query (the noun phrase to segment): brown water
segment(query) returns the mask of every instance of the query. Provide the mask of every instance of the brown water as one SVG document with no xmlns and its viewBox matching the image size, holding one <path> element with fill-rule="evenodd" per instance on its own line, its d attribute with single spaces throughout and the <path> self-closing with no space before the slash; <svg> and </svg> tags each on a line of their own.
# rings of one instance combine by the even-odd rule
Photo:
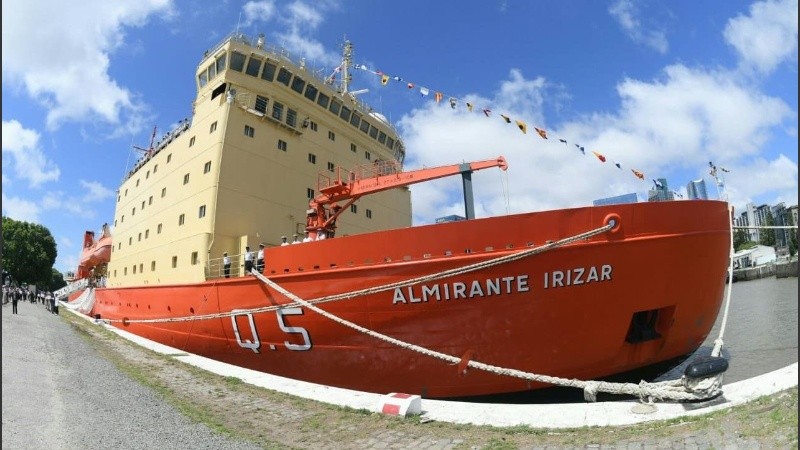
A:
<svg viewBox="0 0 800 450">
<path fill-rule="evenodd" d="M 798 361 L 798 277 L 778 278 L 774 277 L 738 282 L 731 285 L 731 301 L 726 329 L 723 336 L 723 349 L 722 354 L 729 362 L 729 367 L 724 377 L 725 384 L 743 380 L 785 367 Z M 724 311 L 724 302 L 718 318 L 705 343 L 694 355 L 710 355 L 715 341 L 718 337 Z M 679 378 L 683 371 L 684 363 L 658 379 Z"/>
<path fill-rule="evenodd" d="M 728 318 L 723 340 L 722 356 L 728 360 L 729 366 L 722 383 L 729 384 L 785 367 L 798 361 L 798 278 L 779 278 L 774 277 L 733 283 Z M 554 387 L 527 392 L 474 397 L 462 400 L 477 402 L 506 403 L 579 403 L 584 401 L 582 391 L 574 388 Z M 724 299 L 717 320 L 703 345 L 681 364 L 671 369 L 667 366 L 622 375 L 609 381 L 637 382 L 643 378 L 653 381 L 679 379 L 683 374 L 687 365 L 696 357 L 710 355 L 714 346 L 714 341 L 718 338 L 725 307 Z M 597 401 L 617 401 L 625 397 L 600 393 Z M 668 369 L 668 371 L 654 379 L 652 378 Z"/>
</svg>

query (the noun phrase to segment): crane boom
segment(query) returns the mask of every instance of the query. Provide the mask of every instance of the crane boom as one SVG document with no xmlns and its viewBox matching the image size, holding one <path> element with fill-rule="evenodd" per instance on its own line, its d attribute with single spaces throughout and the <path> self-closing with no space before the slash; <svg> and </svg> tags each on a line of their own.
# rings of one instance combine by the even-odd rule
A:
<svg viewBox="0 0 800 450">
<path fill-rule="evenodd" d="M 309 202 L 306 228 L 313 239 L 317 234 L 323 232 L 330 238 L 335 232 L 335 220 L 344 209 L 335 202 L 347 201 L 346 207 L 365 195 L 454 175 L 461 173 L 466 179 L 473 171 L 496 167 L 504 171 L 509 167 L 504 157 L 500 156 L 495 159 L 405 171 L 400 170 L 400 163 L 381 161 L 348 171 L 339 168 L 333 181 L 324 175 L 318 181 L 319 194 Z"/>
</svg>

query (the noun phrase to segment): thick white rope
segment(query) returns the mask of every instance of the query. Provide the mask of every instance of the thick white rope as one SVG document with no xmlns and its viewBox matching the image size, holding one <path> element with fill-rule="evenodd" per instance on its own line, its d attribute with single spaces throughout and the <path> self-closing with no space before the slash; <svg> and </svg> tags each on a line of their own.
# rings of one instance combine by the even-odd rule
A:
<svg viewBox="0 0 800 450">
<path fill-rule="evenodd" d="M 421 347 L 384 335 L 338 317 L 315 306 L 316 304 L 367 295 L 479 270 L 484 268 L 517 260 L 602 233 L 612 229 L 616 224 L 610 223 L 596 229 L 557 241 L 500 257 L 445 271 L 399 282 L 306 301 L 296 296 L 254 270 L 250 272 L 263 282 L 292 300 L 292 303 L 251 309 L 246 311 L 236 310 L 237 315 L 247 312 L 255 314 L 298 305 L 306 307 L 331 320 L 391 344 L 454 364 L 463 363 L 461 358 Z M 527 380 L 561 386 L 580 388 L 584 390 L 584 396 L 587 401 L 595 401 L 597 392 L 636 396 L 647 401 L 670 399 L 675 400 L 700 400 L 714 397 L 719 394 L 721 387 L 721 375 L 697 380 L 685 378 L 655 383 L 613 383 L 598 381 L 587 381 L 554 377 L 494 366 L 476 361 L 468 360 L 465 366 L 497 374 L 510 376 Z M 107 323 L 113 322 L 134 323 L 154 323 L 202 320 L 233 316 L 234 312 L 226 312 L 175 318 L 131 320 L 127 319 L 103 319 Z"/>
<path fill-rule="evenodd" d="M 383 292 L 452 276 L 458 275 L 517 260 L 543 252 L 600 234 L 613 228 L 615 224 L 608 224 L 596 229 L 539 246 L 484 261 L 415 278 L 374 287 L 307 300 L 310 304 L 317 304 L 347 299 Z M 136 323 L 154 323 L 177 322 L 200 320 L 208 320 L 229 317 L 246 313 L 255 314 L 274 311 L 278 309 L 299 306 L 299 302 L 239 310 L 235 312 L 225 312 L 200 315 L 154 319 L 102 319 L 109 323 L 115 322 Z M 258 274 L 254 270 L 251 274 Z"/>
<path fill-rule="evenodd" d="M 733 215 L 733 206 L 729 204 L 729 216 L 731 219 L 729 258 L 728 279 L 728 283 L 726 287 L 726 297 L 723 318 L 721 323 L 719 335 L 715 341 L 714 347 L 710 356 L 717 357 L 721 355 L 722 346 L 724 345 L 723 338 L 727 323 L 729 311 L 732 286 L 733 282 L 733 256 L 735 252 L 733 244 L 733 225 L 732 221 Z"/>
<path fill-rule="evenodd" d="M 697 386 L 695 391 L 689 391 L 683 380 L 673 380 L 656 383 L 648 383 L 643 381 L 638 384 L 628 383 L 614 383 L 598 381 L 587 381 L 549 376 L 500 367 L 468 359 L 465 366 L 500 375 L 509 376 L 527 380 L 561 386 L 579 388 L 584 390 L 584 396 L 587 401 L 596 401 L 597 392 L 636 396 L 649 401 L 669 399 L 676 400 L 694 400 L 705 399 L 717 395 L 719 387 L 715 385 L 703 386 Z M 253 272 L 261 281 L 293 301 L 335 322 L 353 329 L 372 337 L 415 352 L 454 364 L 460 364 L 464 362 L 461 358 L 429 349 L 394 338 L 361 326 L 323 310 L 293 294 L 261 274 Z"/>
</svg>

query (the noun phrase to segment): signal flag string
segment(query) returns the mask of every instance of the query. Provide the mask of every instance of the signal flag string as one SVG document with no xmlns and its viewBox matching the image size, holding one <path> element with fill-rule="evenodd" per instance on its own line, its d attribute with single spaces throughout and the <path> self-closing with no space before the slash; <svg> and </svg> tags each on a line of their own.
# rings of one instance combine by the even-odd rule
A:
<svg viewBox="0 0 800 450">
<path fill-rule="evenodd" d="M 450 107 L 455 110 L 459 104 L 464 104 L 469 112 L 478 112 L 483 113 L 487 118 L 493 114 L 490 108 L 484 108 L 453 96 L 446 95 L 442 92 L 405 80 L 399 76 L 392 76 L 379 70 L 373 70 L 363 64 L 354 64 L 354 69 L 362 70 L 380 77 L 382 86 L 386 86 L 390 81 L 395 82 L 406 82 L 406 87 L 410 90 L 417 89 L 422 97 L 428 97 L 433 90 L 433 97 L 436 103 L 441 103 L 446 96 Z M 540 138 L 550 141 L 547 130 L 539 127 L 532 127 Z M 523 134 L 527 134 L 528 126 L 526 122 L 514 119 L 513 121 Z M 604 154 L 592 150 L 591 152 L 600 162 L 605 163 L 609 160 Z M 638 170 L 631 168 L 632 174 L 641 181 L 645 181 L 645 174 Z M 497 114 L 508 124 L 512 124 L 512 118 L 505 114 Z M 585 147 L 575 142 L 575 146 L 583 155 L 587 155 Z M 621 163 L 614 161 L 610 161 L 616 168 L 623 170 Z M 561 138 L 556 139 L 565 145 L 569 145 L 567 139 Z"/>
</svg>

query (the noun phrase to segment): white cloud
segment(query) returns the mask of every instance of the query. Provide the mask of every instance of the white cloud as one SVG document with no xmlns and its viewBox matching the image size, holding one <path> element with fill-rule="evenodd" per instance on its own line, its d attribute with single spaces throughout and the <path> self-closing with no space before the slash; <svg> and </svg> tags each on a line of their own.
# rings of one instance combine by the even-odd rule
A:
<svg viewBox="0 0 800 450">
<path fill-rule="evenodd" d="M 90 181 L 80 180 L 80 185 L 87 191 L 83 198 L 83 202 L 92 202 L 101 201 L 107 198 L 110 198 L 114 196 L 114 191 L 104 186 L 100 183 L 96 181 Z"/>
<path fill-rule="evenodd" d="M 618 0 L 609 7 L 609 13 L 619 24 L 628 37 L 636 43 L 640 43 L 652 48 L 662 54 L 667 52 L 669 45 L 664 31 L 658 29 L 655 24 L 642 25 L 639 18 L 639 12 L 633 0 Z"/>
<path fill-rule="evenodd" d="M 287 4 L 282 2 L 280 9 L 273 0 L 265 0 L 257 2 L 251 1 L 242 6 L 246 20 L 244 25 L 249 26 L 258 22 L 267 23 L 274 20 L 279 23 L 277 29 L 284 31 L 274 32 L 270 39 L 277 45 L 285 48 L 292 53 L 306 58 L 312 66 L 332 67 L 338 64 L 340 57 L 335 53 L 328 52 L 322 44 L 311 37 L 324 20 L 323 13 L 339 7 L 337 1 L 325 1 L 321 0 L 311 3 L 298 0 Z"/>
<path fill-rule="evenodd" d="M 740 15 L 735 18 L 730 19 L 724 31 L 725 40 L 736 49 L 745 66 L 751 66 L 764 73 L 770 72 L 781 63 L 787 60 L 797 61 L 798 39 L 798 0 L 767 0 L 754 3 L 750 6 L 749 16 Z"/>
<path fill-rule="evenodd" d="M 549 88 L 545 79 L 528 80 L 514 70 L 493 98 L 485 99 L 472 95 L 463 96 L 476 105 L 510 105 L 507 109 L 497 106 L 489 119 L 479 112 L 468 113 L 463 107 L 453 111 L 448 105 L 430 102 L 404 116 L 398 124 L 411 155 L 406 169 L 487 159 L 500 155 L 506 156 L 510 165 L 507 176 L 509 196 L 504 189 L 505 177 L 495 168 L 473 174 L 476 216 L 589 205 L 594 199 L 633 192 L 644 193 L 650 186 L 650 178 L 674 176 L 671 188 L 681 193 L 688 178 L 697 179 L 711 159 L 728 167 L 746 165 L 764 151 L 770 134 L 782 130 L 783 122 L 794 116 L 785 102 L 738 83 L 725 72 L 711 72 L 675 65 L 665 68 L 663 80 L 648 81 L 625 79 L 618 86 L 621 108 L 611 113 L 597 113 L 548 128 L 549 140 L 540 139 L 532 127 L 543 127 L 542 99 Z M 453 178 L 412 186 L 415 223 L 430 223 L 437 217 L 463 213 L 460 178 Z M 752 172 L 741 188 L 752 195 L 795 189 L 797 185 L 796 164 L 784 157 L 769 164 L 755 165 L 762 169 L 757 178 Z M 515 124 L 515 120 L 527 121 L 529 133 L 524 136 Z M 631 169 L 641 170 L 648 177 L 643 182 L 632 175 Z M 593 150 L 605 155 L 607 162 L 602 163 L 592 154 Z M 508 115 L 513 121 L 509 125 L 498 117 L 500 113 Z M 585 157 L 574 145 L 585 146 Z M 794 175 L 786 168 L 794 163 Z M 620 163 L 622 171 L 613 164 Z"/>
<path fill-rule="evenodd" d="M 124 41 L 124 28 L 144 25 L 151 14 L 160 13 L 158 17 L 170 17 L 171 11 L 170 0 L 145 0 L 134 2 L 109 2 L 102 0 L 88 0 L 81 2 L 66 2 L 54 0 L 12 0 L 4 3 L 3 10 L 14 11 L 2 16 L 2 71 L 5 83 L 10 82 L 22 87 L 28 95 L 47 108 L 47 126 L 54 129 L 65 121 L 85 121 L 100 120 L 112 124 L 129 123 L 128 117 L 135 123 L 143 108 L 126 88 L 119 86 L 109 73 L 109 57 Z M 58 17 L 42 27 L 41 17 Z M 127 116 L 123 122 L 120 116 Z"/>
<path fill-rule="evenodd" d="M 771 197 L 766 203 L 773 204 L 784 202 L 788 206 L 797 204 L 798 168 L 797 162 L 792 161 L 786 156 L 782 154 L 769 161 L 762 157 L 757 157 L 751 160 L 743 160 L 734 166 L 726 167 L 731 171 L 725 175 L 725 182 L 730 200 L 740 210 L 748 203 L 753 201 L 757 198 L 764 196 Z"/>
<path fill-rule="evenodd" d="M 2 195 L 2 205 L 3 215 L 15 220 L 36 223 L 40 223 L 40 218 L 41 208 L 34 202 L 29 201 L 16 197 L 7 197 L 4 192 Z"/>
<path fill-rule="evenodd" d="M 29 182 L 30 186 L 35 187 L 49 181 L 57 181 L 60 175 L 60 170 L 52 161 L 48 160 L 39 147 L 40 134 L 34 130 L 25 128 L 16 120 L 4 121 L 2 123 L 2 150 L 4 157 L 7 153 L 12 156 L 14 161 L 13 165 L 16 176 Z"/>
<path fill-rule="evenodd" d="M 242 8 L 245 16 L 243 26 L 247 27 L 254 23 L 259 21 L 263 22 L 267 22 L 273 18 L 276 8 L 273 0 L 262 0 L 260 1 L 250 1 L 244 4 Z"/>
</svg>

